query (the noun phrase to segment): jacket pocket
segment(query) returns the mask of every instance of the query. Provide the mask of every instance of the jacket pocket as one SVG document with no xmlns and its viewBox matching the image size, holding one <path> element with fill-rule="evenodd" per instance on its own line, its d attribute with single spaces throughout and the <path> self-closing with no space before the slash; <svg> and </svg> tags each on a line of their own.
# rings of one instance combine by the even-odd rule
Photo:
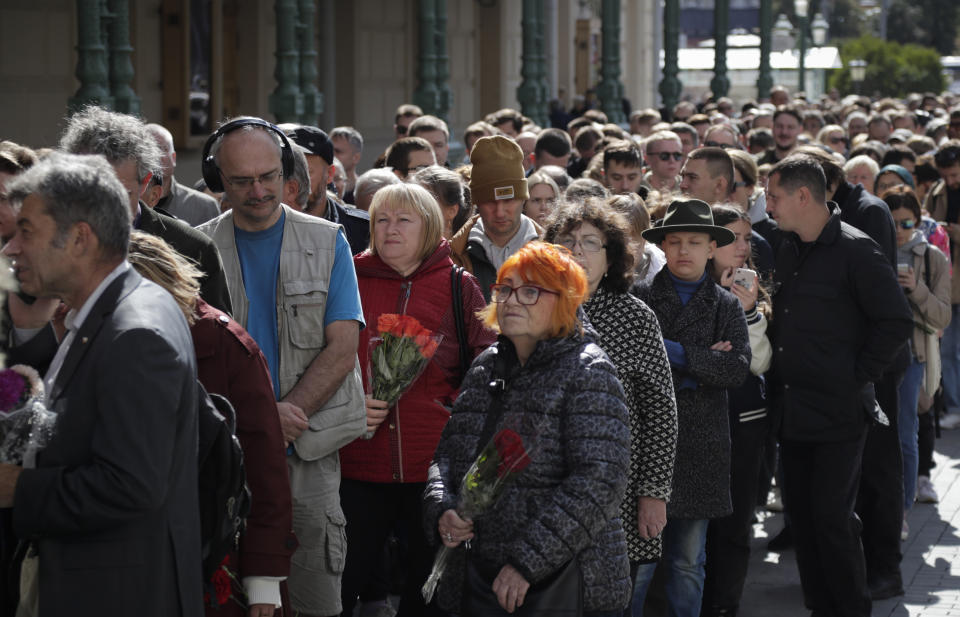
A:
<svg viewBox="0 0 960 617">
<path fill-rule="evenodd" d="M 347 538 L 345 529 L 346 520 L 341 510 L 338 508 L 327 512 L 327 518 L 325 534 L 325 549 L 328 568 L 331 573 L 341 574 L 344 570 L 347 546 Z"/>
<path fill-rule="evenodd" d="M 293 346 L 303 349 L 320 349 L 324 343 L 324 317 L 328 291 L 327 282 L 322 280 L 296 280 L 284 282 L 284 305 L 289 339 Z"/>
</svg>

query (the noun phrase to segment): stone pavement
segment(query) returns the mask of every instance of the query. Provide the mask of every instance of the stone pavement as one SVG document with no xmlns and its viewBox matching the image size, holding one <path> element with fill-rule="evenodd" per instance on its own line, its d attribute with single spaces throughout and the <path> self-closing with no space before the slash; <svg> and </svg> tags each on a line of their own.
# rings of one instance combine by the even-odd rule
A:
<svg viewBox="0 0 960 617">
<path fill-rule="evenodd" d="M 936 443 L 935 466 L 932 479 L 940 499 L 940 504 L 915 504 L 908 516 L 911 537 L 903 544 L 902 576 L 906 594 L 900 597 L 873 603 L 873 617 L 960 617 L 960 429 L 943 431 Z M 810 613 L 803 605 L 800 585 L 793 550 L 781 554 L 767 551 L 766 542 L 782 528 L 782 514 L 770 514 L 754 526 L 755 535 L 749 573 L 739 613 L 739 617 L 808 617 Z"/>
</svg>

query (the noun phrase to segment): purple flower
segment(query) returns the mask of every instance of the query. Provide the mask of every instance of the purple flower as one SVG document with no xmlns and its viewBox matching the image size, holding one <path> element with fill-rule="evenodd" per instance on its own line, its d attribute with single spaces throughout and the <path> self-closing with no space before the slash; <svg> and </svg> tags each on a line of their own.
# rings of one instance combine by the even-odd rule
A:
<svg viewBox="0 0 960 617">
<path fill-rule="evenodd" d="M 15 371 L 10 369 L 0 370 L 0 411 L 7 412 L 13 411 L 22 404 L 22 398 L 27 388 L 26 381 L 24 377 Z"/>
</svg>

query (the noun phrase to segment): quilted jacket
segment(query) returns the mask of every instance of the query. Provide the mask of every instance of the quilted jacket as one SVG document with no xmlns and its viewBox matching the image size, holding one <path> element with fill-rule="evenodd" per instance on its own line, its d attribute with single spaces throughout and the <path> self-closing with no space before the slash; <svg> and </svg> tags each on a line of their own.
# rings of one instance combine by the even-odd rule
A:
<svg viewBox="0 0 960 617">
<path fill-rule="evenodd" d="M 540 342 L 525 364 L 520 366 L 512 343 L 504 337 L 473 362 L 437 448 L 424 497 L 424 522 L 429 538 L 438 543 L 437 521 L 443 512 L 456 506 L 460 481 L 487 440 L 482 436 L 488 411 L 501 414 L 490 434 L 506 426 L 523 435 L 526 444 L 537 442 L 531 464 L 510 483 L 492 509 L 474 519 L 474 534 L 469 555 L 487 570 L 495 571 L 511 563 L 531 584 L 536 584 L 577 556 L 582 573 L 585 611 L 620 610 L 627 605 L 632 590 L 626 547 L 619 511 L 627 480 L 630 455 L 630 435 L 623 391 L 612 363 L 588 332 Z M 444 609 L 458 611 L 466 548 L 463 544 L 454 551 L 454 558 L 438 589 L 438 599 Z"/>
</svg>

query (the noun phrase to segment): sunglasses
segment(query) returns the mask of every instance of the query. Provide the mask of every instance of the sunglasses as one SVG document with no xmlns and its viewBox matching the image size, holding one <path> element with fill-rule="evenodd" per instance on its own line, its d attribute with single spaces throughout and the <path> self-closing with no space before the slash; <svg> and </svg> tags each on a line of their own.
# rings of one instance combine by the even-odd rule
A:
<svg viewBox="0 0 960 617">
<path fill-rule="evenodd" d="M 670 160 L 671 156 L 673 157 L 675 161 L 680 161 L 684 156 L 682 152 L 647 152 L 648 156 L 657 156 L 661 161 L 665 162 Z"/>
<path fill-rule="evenodd" d="M 899 222 L 898 224 L 901 229 L 908 230 L 914 229 L 916 226 L 915 220 L 911 219 L 906 219 Z"/>
<path fill-rule="evenodd" d="M 709 140 L 704 142 L 704 146 L 709 147 L 718 147 L 724 149 L 734 149 L 738 147 L 732 144 L 720 143 L 715 141 Z"/>
</svg>

